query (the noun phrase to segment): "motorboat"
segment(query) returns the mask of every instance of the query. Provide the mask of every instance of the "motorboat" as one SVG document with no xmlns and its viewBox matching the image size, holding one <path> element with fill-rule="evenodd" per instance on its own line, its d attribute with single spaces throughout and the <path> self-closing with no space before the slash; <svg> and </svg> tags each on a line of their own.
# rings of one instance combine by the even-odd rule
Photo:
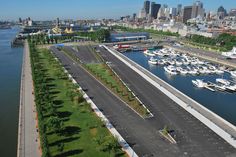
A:
<svg viewBox="0 0 236 157">
<path fill-rule="evenodd" d="M 176 60 L 175 63 L 177 66 L 181 66 L 183 63 L 180 61 Z"/>
<path fill-rule="evenodd" d="M 198 79 L 194 80 L 192 80 L 192 82 L 196 87 L 201 88 L 205 88 L 208 84 L 202 80 Z"/>
<path fill-rule="evenodd" d="M 155 56 L 155 55 L 152 51 L 148 50 L 146 50 L 145 49 L 144 54 L 150 56 Z"/>
<path fill-rule="evenodd" d="M 225 91 L 226 90 L 226 86 L 224 85 L 216 85 L 218 84 L 214 85 L 214 88 L 219 91 Z"/>
<path fill-rule="evenodd" d="M 235 92 L 236 90 L 236 85 L 231 85 L 233 86 L 226 86 L 226 90 L 230 92 Z"/>
<path fill-rule="evenodd" d="M 152 57 L 148 60 L 148 63 L 156 65 L 157 63 L 158 65 L 158 60 L 156 58 Z"/>
<path fill-rule="evenodd" d="M 171 65 L 170 65 L 166 67 L 164 67 L 164 70 L 171 75 L 177 75 L 178 73 L 175 67 Z"/>
<path fill-rule="evenodd" d="M 158 60 L 158 64 L 161 65 L 162 65 L 166 64 L 166 60 L 164 59 L 160 59 L 162 60 Z"/>
<path fill-rule="evenodd" d="M 231 76 L 236 78 L 236 71 L 232 71 L 230 72 Z"/>
<path fill-rule="evenodd" d="M 233 47 L 232 51 L 228 52 L 224 52 L 221 54 L 227 58 L 232 59 L 236 59 L 236 47 Z"/>
<path fill-rule="evenodd" d="M 230 84 L 231 83 L 227 80 L 222 78 L 218 78 L 217 77 L 216 82 L 221 84 L 224 85 L 229 86 Z"/>
<path fill-rule="evenodd" d="M 180 74 L 184 75 L 188 74 L 188 71 L 185 69 L 181 67 L 177 67 L 176 69 Z"/>
</svg>

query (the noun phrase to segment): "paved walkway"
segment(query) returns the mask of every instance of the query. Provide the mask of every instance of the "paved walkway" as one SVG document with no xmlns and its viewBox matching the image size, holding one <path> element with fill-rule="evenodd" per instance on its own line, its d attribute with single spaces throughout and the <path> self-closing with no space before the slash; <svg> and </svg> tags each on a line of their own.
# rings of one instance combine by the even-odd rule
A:
<svg viewBox="0 0 236 157">
<path fill-rule="evenodd" d="M 24 57 L 22 67 L 21 89 L 20 105 L 19 118 L 18 142 L 18 144 L 17 157 L 40 157 L 41 155 L 39 148 L 39 141 L 38 137 L 39 137 L 38 133 L 36 129 L 37 122 L 36 119 L 36 111 L 33 92 L 33 85 L 31 69 L 30 61 L 29 46 L 27 42 L 25 43 L 24 52 Z"/>
</svg>

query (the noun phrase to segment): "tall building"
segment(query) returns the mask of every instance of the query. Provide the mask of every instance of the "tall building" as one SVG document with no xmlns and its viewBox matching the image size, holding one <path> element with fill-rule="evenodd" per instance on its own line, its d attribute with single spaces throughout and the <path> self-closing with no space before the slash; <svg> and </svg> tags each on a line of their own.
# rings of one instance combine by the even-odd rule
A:
<svg viewBox="0 0 236 157">
<path fill-rule="evenodd" d="M 229 13 L 230 16 L 236 16 L 236 9 L 231 9 Z"/>
<path fill-rule="evenodd" d="M 146 12 L 144 8 L 143 7 L 139 13 L 139 16 L 137 17 L 142 18 L 146 18 L 147 16 Z"/>
<path fill-rule="evenodd" d="M 144 0 L 144 4 L 143 8 L 145 11 L 145 12 L 147 16 L 150 12 L 150 1 L 146 0 L 145 2 Z"/>
<path fill-rule="evenodd" d="M 181 15 L 182 9 L 182 4 L 178 4 L 177 7 L 177 15 Z"/>
<path fill-rule="evenodd" d="M 183 10 L 183 20 L 182 20 L 184 24 L 185 22 L 186 24 L 187 20 L 191 19 L 192 11 L 193 6 L 185 6 Z"/>
<path fill-rule="evenodd" d="M 196 18 L 198 16 L 204 17 L 204 13 L 205 11 L 203 7 L 203 3 L 199 1 L 197 1 L 193 4 L 192 9 L 191 18 Z"/>
<path fill-rule="evenodd" d="M 172 18 L 176 16 L 177 16 L 177 8 L 170 8 L 170 9 L 169 13 Z"/>
<path fill-rule="evenodd" d="M 224 19 L 224 18 L 227 14 L 227 13 L 226 9 L 222 6 L 220 6 L 217 11 L 217 15 L 219 19 Z"/>
<path fill-rule="evenodd" d="M 151 3 L 151 8 L 150 12 L 151 18 L 157 19 L 157 17 L 159 10 L 161 6 L 160 4 L 157 4 L 154 2 Z"/>
<path fill-rule="evenodd" d="M 132 18 L 134 19 L 132 20 L 135 20 L 137 15 L 138 14 L 134 13 Z"/>
</svg>

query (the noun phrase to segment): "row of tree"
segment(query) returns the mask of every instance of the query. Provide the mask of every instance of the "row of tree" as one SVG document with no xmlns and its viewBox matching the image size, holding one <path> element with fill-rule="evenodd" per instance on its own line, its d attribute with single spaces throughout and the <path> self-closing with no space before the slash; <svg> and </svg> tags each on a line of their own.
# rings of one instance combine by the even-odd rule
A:
<svg viewBox="0 0 236 157">
<path fill-rule="evenodd" d="M 195 42 L 201 44 L 209 45 L 217 48 L 222 51 L 227 51 L 232 50 L 233 47 L 236 46 L 236 36 L 234 36 L 229 34 L 223 33 L 225 34 L 221 34 L 216 38 L 211 38 L 198 35 L 193 35 L 187 39 L 191 40 L 189 41 Z"/>
<path fill-rule="evenodd" d="M 155 30 L 151 29 L 147 29 L 139 28 L 135 29 L 121 26 L 114 26 L 111 28 L 114 29 L 112 30 L 117 29 L 128 32 L 146 32 L 159 35 L 168 36 L 174 36 L 178 37 L 180 35 L 177 33 L 173 33 L 169 31 Z"/>
</svg>

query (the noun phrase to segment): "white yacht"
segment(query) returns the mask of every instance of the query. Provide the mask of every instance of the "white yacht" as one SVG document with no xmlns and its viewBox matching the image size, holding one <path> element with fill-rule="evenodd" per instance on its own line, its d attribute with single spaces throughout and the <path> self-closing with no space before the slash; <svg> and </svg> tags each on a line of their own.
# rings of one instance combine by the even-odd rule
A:
<svg viewBox="0 0 236 157">
<path fill-rule="evenodd" d="M 164 70 L 168 73 L 172 75 L 177 75 L 178 74 L 176 68 L 174 66 L 170 65 L 166 67 L 164 67 Z"/>
<path fill-rule="evenodd" d="M 155 56 L 155 55 L 152 51 L 148 50 L 146 50 L 145 49 L 144 54 L 150 56 Z"/>
<path fill-rule="evenodd" d="M 222 55 L 228 58 L 232 59 L 236 59 L 236 47 L 233 47 L 232 51 L 228 52 L 223 52 Z"/>
<path fill-rule="evenodd" d="M 226 86 L 226 89 L 230 92 L 236 92 L 236 85 L 232 85 L 230 86 Z"/>
<path fill-rule="evenodd" d="M 208 84 L 202 80 L 198 79 L 194 80 L 192 80 L 192 82 L 196 87 L 201 88 L 205 88 Z"/>
<path fill-rule="evenodd" d="M 148 60 L 148 63 L 156 65 L 157 63 L 158 65 L 158 60 L 156 58 L 152 57 Z"/>
<path fill-rule="evenodd" d="M 225 91 L 226 90 L 226 86 L 224 85 L 216 85 L 218 84 L 214 85 L 215 89 L 219 91 Z"/>
<path fill-rule="evenodd" d="M 230 72 L 231 76 L 236 78 L 236 71 L 232 71 Z"/>
<path fill-rule="evenodd" d="M 217 77 L 216 82 L 221 84 L 224 85 L 229 86 L 230 84 L 231 83 L 227 80 L 222 78 L 218 78 Z"/>
<path fill-rule="evenodd" d="M 181 67 L 177 67 L 176 69 L 180 74 L 184 75 L 188 74 L 188 71 L 185 69 Z"/>
</svg>

